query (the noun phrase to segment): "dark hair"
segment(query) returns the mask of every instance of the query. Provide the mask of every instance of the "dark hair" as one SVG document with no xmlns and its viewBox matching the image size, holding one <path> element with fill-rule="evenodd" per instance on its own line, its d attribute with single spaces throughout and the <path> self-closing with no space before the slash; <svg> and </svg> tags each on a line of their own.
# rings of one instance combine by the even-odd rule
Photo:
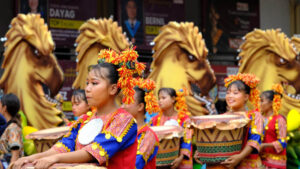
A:
<svg viewBox="0 0 300 169">
<path fill-rule="evenodd" d="M 250 94 L 250 87 L 246 85 L 243 81 L 239 80 L 235 80 L 237 81 L 234 81 L 228 85 L 227 90 L 231 88 L 232 85 L 235 85 L 238 89 L 239 91 L 243 91 L 247 94 Z"/>
<path fill-rule="evenodd" d="M 137 6 L 136 3 L 136 1 L 134 0 L 128 0 L 126 5 L 128 5 L 129 2 L 134 2 L 135 6 Z"/>
<path fill-rule="evenodd" d="M 215 104 L 215 106 L 219 114 L 223 114 L 223 113 L 227 112 L 227 104 L 226 100 L 218 100 Z"/>
<path fill-rule="evenodd" d="M 160 88 L 158 92 L 158 94 L 161 92 L 166 92 L 169 96 L 173 97 L 177 97 L 177 95 L 175 89 L 171 88 Z"/>
<path fill-rule="evenodd" d="M 78 102 L 78 101 L 82 100 L 86 102 L 87 103 L 88 103 L 87 100 L 85 93 L 85 90 L 79 89 L 75 90 L 74 90 L 72 95 L 74 98 L 74 100 Z"/>
<path fill-rule="evenodd" d="M 119 66 L 113 64 L 111 63 L 103 62 L 101 63 L 97 63 L 99 64 L 89 66 L 88 69 L 89 72 L 93 70 L 96 71 L 96 72 L 99 77 L 106 78 L 109 80 L 110 84 L 117 84 L 119 79 L 119 75 L 117 69 L 118 71 Z M 107 75 L 103 75 L 102 71 L 101 73 L 101 68 L 104 68 L 108 70 L 108 74 Z M 119 89 L 117 93 L 119 93 L 120 89 Z"/>
<path fill-rule="evenodd" d="M 146 109 L 145 95 L 145 91 L 142 89 L 138 87 L 134 87 L 135 92 L 137 96 L 137 100 L 135 100 L 138 104 L 143 103 L 144 105 L 144 112 L 146 112 L 145 107 Z"/>
<path fill-rule="evenodd" d="M 2 106 L 6 106 L 6 109 L 8 113 L 9 113 L 12 118 L 11 121 L 17 123 L 20 127 L 21 125 L 20 118 L 20 114 L 19 116 L 18 112 L 20 108 L 20 102 L 17 96 L 11 93 L 3 95 L 2 99 L 1 97 L 1 102 Z"/>
<path fill-rule="evenodd" d="M 262 92 L 262 93 L 260 97 L 265 96 L 269 101 L 273 101 L 273 100 L 275 93 L 273 90 L 269 90 Z"/>
</svg>

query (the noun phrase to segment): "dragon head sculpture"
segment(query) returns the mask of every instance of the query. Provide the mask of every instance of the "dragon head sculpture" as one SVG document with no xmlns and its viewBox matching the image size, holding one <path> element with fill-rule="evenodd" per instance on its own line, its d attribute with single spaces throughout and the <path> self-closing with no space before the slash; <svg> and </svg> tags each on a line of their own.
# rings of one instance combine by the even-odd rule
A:
<svg viewBox="0 0 300 169">
<path fill-rule="evenodd" d="M 79 88 L 84 89 L 86 82 L 86 77 L 88 73 L 88 67 L 91 65 L 97 64 L 97 59 L 99 51 L 102 49 L 110 48 L 116 51 L 120 51 L 125 49 L 129 47 L 129 44 L 122 32 L 122 28 L 118 26 L 117 22 L 115 22 L 111 19 L 90 19 L 86 22 L 79 28 L 80 34 L 76 40 L 77 45 L 76 50 L 77 54 L 77 66 L 76 70 L 78 74 L 73 84 L 73 88 Z"/>
<path fill-rule="evenodd" d="M 297 56 L 297 51 L 291 42 L 286 36 L 286 35 L 278 30 L 274 30 L 272 29 L 264 31 L 265 30 L 256 29 L 245 36 L 245 41 L 240 47 L 241 52 L 239 54 L 240 59 L 241 57 L 239 72 L 244 73 L 252 73 L 261 79 L 259 86 L 260 91 L 270 90 L 272 85 L 277 83 L 281 83 L 285 87 L 285 92 L 283 95 L 283 100 L 282 107 L 279 113 L 286 114 L 292 109 L 295 108 L 300 110 L 300 100 L 296 98 L 296 95 L 300 93 L 300 59 L 298 54 Z M 296 39 L 294 39 L 294 43 L 297 44 Z"/>
<path fill-rule="evenodd" d="M 36 128 L 40 129 L 58 126 L 57 125 L 63 121 L 60 117 L 61 111 L 57 110 L 53 104 L 46 99 L 43 91 L 42 84 L 47 85 L 51 92 L 52 97 L 57 94 L 63 83 L 63 73 L 57 62 L 56 58 L 53 53 L 54 45 L 52 38 L 47 26 L 44 24 L 44 20 L 37 14 L 27 14 L 29 15 L 20 14 L 12 20 L 10 29 L 6 34 L 7 40 L 4 45 L 5 47 L 4 58 L 2 66 L 4 70 L 0 80 L 0 86 L 4 91 L 6 93 L 13 93 L 17 95 L 21 102 L 21 110 L 25 113 L 30 124 Z"/>
<path fill-rule="evenodd" d="M 160 33 L 154 40 L 155 44 L 153 48 L 154 52 L 153 57 L 153 61 L 151 65 L 151 72 L 148 77 L 156 82 L 157 89 L 164 87 L 171 87 L 175 89 L 180 89 L 185 88 L 191 92 L 191 84 L 197 85 L 200 89 L 202 95 L 207 95 L 210 89 L 214 86 L 216 79 L 207 59 L 208 50 L 207 49 L 201 34 L 198 29 L 193 23 L 185 22 L 186 23 L 169 22 L 168 24 L 162 27 Z M 201 103 L 192 96 L 187 96 L 187 102 L 190 112 L 194 115 L 202 115 L 208 112 L 203 108 Z"/>
</svg>

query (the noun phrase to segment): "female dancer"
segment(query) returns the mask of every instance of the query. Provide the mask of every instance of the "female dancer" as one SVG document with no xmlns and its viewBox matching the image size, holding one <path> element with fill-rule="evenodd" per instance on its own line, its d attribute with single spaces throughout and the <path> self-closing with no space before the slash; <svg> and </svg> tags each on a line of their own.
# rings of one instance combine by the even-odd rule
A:
<svg viewBox="0 0 300 169">
<path fill-rule="evenodd" d="M 242 74 L 240 73 L 236 75 L 231 75 L 225 79 L 225 87 L 227 87 L 226 100 L 228 106 L 230 107 L 230 112 L 226 114 L 239 114 L 239 112 L 247 112 L 247 117 L 251 120 L 245 136 L 244 143 L 242 150 L 239 154 L 234 155 L 230 157 L 220 164 L 222 164 L 229 168 L 248 169 L 254 169 L 261 168 L 262 166 L 261 160 L 258 154 L 260 150 L 261 143 L 261 139 L 263 127 L 263 120 L 260 112 L 258 112 L 259 104 L 259 91 L 257 88 L 259 81 L 254 75 L 248 74 Z M 256 109 L 249 111 L 246 110 L 246 104 L 248 100 L 254 105 Z"/>
<path fill-rule="evenodd" d="M 136 169 L 156 169 L 156 156 L 158 148 L 159 141 L 155 133 L 149 126 L 145 121 L 145 113 L 150 111 L 150 113 L 159 111 L 159 107 L 156 99 L 154 95 L 153 96 L 153 91 L 155 87 L 155 82 L 149 79 L 145 80 L 139 79 L 135 81 L 136 87 L 134 88 L 135 92 L 134 98 L 135 102 L 129 105 L 123 105 L 124 109 L 131 113 L 137 121 L 138 129 L 137 139 L 138 137 L 138 145 L 136 161 Z"/>
<path fill-rule="evenodd" d="M 278 110 L 280 109 L 281 105 L 281 94 L 283 93 L 283 89 L 280 84 L 272 85 L 272 90 L 264 91 L 261 96 L 261 110 L 263 114 L 264 118 L 264 133 L 263 142 L 261 146 L 262 151 L 261 154 L 263 164 L 266 166 L 266 169 L 286 169 L 286 148 L 287 144 L 286 139 L 286 120 L 282 115 L 278 114 Z"/>
<path fill-rule="evenodd" d="M 89 107 L 85 93 L 85 91 L 80 89 L 76 90 L 74 90 L 71 100 L 72 104 L 72 110 L 74 114 L 74 116 L 78 118 L 79 117 L 84 114 L 88 112 L 90 108 Z"/>
<path fill-rule="evenodd" d="M 20 159 L 15 164 L 15 168 L 21 168 L 24 163 L 33 162 L 36 168 L 47 168 L 56 163 L 82 163 L 91 162 L 96 160 L 101 165 L 106 165 L 108 169 L 131 169 L 135 167 L 137 143 L 136 137 L 137 133 L 137 125 L 133 117 L 123 109 L 119 108 L 115 102 L 116 96 L 121 89 L 124 96 L 123 102 L 128 104 L 132 103 L 134 93 L 133 86 L 129 83 L 132 79 L 133 73 L 141 73 L 144 66 L 137 62 L 137 54 L 133 49 L 129 49 L 119 54 L 111 50 L 104 50 L 100 51 L 98 63 L 97 65 L 90 66 L 87 81 L 87 86 L 85 90 L 89 106 L 96 108 L 92 115 L 85 121 L 81 118 L 71 127 L 69 132 L 48 151 Z"/>
<path fill-rule="evenodd" d="M 174 160 L 171 165 L 173 165 L 169 167 L 173 169 L 180 168 L 185 168 L 190 169 L 192 168 L 191 147 L 191 130 L 187 128 L 190 124 L 189 112 L 188 112 L 184 97 L 184 91 L 177 92 L 172 88 L 161 88 L 158 93 L 159 97 L 159 105 L 161 109 L 160 113 L 156 116 L 151 119 L 150 123 L 152 126 L 175 125 L 180 126 L 184 128 L 184 135 L 181 139 L 180 146 L 180 153 L 179 157 Z"/>
</svg>

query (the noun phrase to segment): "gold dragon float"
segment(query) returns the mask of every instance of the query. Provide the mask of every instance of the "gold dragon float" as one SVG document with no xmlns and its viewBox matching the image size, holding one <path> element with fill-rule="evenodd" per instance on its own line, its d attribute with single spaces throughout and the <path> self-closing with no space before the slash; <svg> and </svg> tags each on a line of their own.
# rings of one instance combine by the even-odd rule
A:
<svg viewBox="0 0 300 169">
<path fill-rule="evenodd" d="M 76 40 L 77 45 L 76 50 L 77 54 L 77 65 L 76 70 L 78 74 L 73 84 L 73 88 L 79 88 L 84 89 L 86 82 L 86 77 L 88 73 L 88 67 L 91 65 L 97 64 L 97 56 L 101 49 L 109 48 L 116 51 L 120 51 L 125 49 L 129 47 L 129 44 L 122 32 L 122 28 L 118 26 L 117 22 L 115 22 L 111 19 L 90 19 L 86 22 L 79 28 L 80 34 Z"/>
<path fill-rule="evenodd" d="M 56 58 L 53 53 L 54 45 L 51 34 L 40 15 L 33 14 L 23 15 L 25 14 L 20 14 L 12 20 L 10 29 L 6 34 L 7 39 L 4 45 L 5 47 L 4 58 L 2 66 L 4 72 L 0 80 L 0 86 L 4 91 L 6 93 L 13 93 L 17 95 L 21 102 L 21 110 L 25 113 L 30 124 L 36 128 L 41 129 L 58 126 L 57 125 L 62 122 L 61 116 L 62 112 L 55 108 L 54 104 L 50 102 L 46 99 L 42 88 L 42 84 L 47 85 L 51 92 L 52 97 L 56 95 L 61 87 L 63 82 L 63 73 L 57 62 Z"/>
<path fill-rule="evenodd" d="M 278 30 L 271 29 L 266 31 L 258 29 L 256 29 L 245 36 L 245 41 L 240 48 L 241 52 L 239 53 L 240 61 L 239 60 L 240 65 L 239 72 L 244 73 L 252 73 L 256 75 L 261 81 L 258 87 L 260 91 L 270 90 L 273 84 L 280 83 L 284 86 L 285 90 L 282 101 L 282 107 L 279 113 L 286 115 L 291 109 L 295 109 L 300 111 L 300 101 L 298 97 L 300 93 L 300 60 L 297 49 L 293 45 L 293 43 L 298 46 L 299 46 L 299 40 L 294 39 L 292 43 L 286 35 Z"/>
<path fill-rule="evenodd" d="M 216 79 L 214 74 L 207 59 L 208 50 L 207 49 L 203 38 L 197 27 L 193 23 L 185 22 L 180 23 L 174 22 L 169 22 L 168 24 L 162 27 L 158 36 L 154 40 L 155 44 L 153 48 L 154 52 L 153 57 L 153 61 L 151 65 L 151 72 L 148 77 L 156 82 L 156 93 L 159 88 L 164 87 L 171 87 L 177 89 L 186 88 L 191 94 L 191 84 L 197 85 L 200 89 L 202 95 L 207 95 L 209 91 L 215 84 Z M 189 110 L 193 115 L 202 115 L 207 113 L 207 110 L 203 108 L 202 104 L 191 95 L 186 97 Z"/>
</svg>

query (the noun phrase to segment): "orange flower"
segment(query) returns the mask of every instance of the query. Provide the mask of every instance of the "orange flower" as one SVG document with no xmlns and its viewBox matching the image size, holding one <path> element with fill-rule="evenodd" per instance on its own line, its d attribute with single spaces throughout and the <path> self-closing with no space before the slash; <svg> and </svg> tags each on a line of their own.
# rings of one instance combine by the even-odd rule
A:
<svg viewBox="0 0 300 169">
<path fill-rule="evenodd" d="M 239 73 L 236 75 L 230 75 L 224 80 L 225 84 L 225 87 L 228 87 L 229 84 L 233 82 L 238 80 L 242 81 L 248 86 L 251 88 L 256 88 L 260 80 L 254 75 L 252 74 L 245 74 Z"/>
<path fill-rule="evenodd" d="M 129 48 L 123 51 L 119 54 L 112 50 L 106 50 L 108 49 L 101 50 L 98 56 L 98 63 L 104 62 L 111 63 L 120 67 L 117 71 L 118 71 L 119 77 L 120 77 L 117 84 L 118 86 L 121 90 L 124 97 L 123 96 L 122 102 L 126 104 L 130 104 L 134 102 L 134 94 L 135 92 L 133 88 L 134 88 L 133 79 L 133 75 L 137 73 L 140 75 L 143 71 L 145 69 L 145 65 L 142 64 L 137 61 L 138 55 L 136 51 L 134 46 L 133 48 Z"/>
<path fill-rule="evenodd" d="M 283 88 L 281 85 L 282 84 L 276 84 L 272 85 L 272 90 L 277 93 L 279 94 L 283 94 L 284 89 Z"/>
<path fill-rule="evenodd" d="M 275 84 L 273 85 L 272 86 L 272 90 L 275 92 L 274 96 L 272 106 L 274 113 L 274 114 L 278 114 L 278 112 L 281 106 L 281 94 L 283 94 L 283 90 L 284 91 L 282 86 L 280 85 L 282 84 Z"/>
<path fill-rule="evenodd" d="M 146 111 L 150 114 L 155 113 L 160 111 L 160 110 L 157 99 L 154 95 L 153 93 L 156 86 L 154 81 L 150 79 L 144 79 L 146 80 L 139 78 L 141 79 L 135 79 L 134 82 L 135 86 L 136 86 L 145 91 L 145 97 L 144 99 L 146 104 L 145 107 Z"/>
<path fill-rule="evenodd" d="M 185 96 L 188 94 L 186 89 L 181 89 L 177 91 L 176 94 L 177 95 L 176 100 L 175 108 L 176 108 L 178 112 L 178 116 L 180 120 L 182 118 L 186 115 L 190 116 L 191 115 L 189 111 L 188 110 L 188 105 L 187 107 Z"/>
</svg>

